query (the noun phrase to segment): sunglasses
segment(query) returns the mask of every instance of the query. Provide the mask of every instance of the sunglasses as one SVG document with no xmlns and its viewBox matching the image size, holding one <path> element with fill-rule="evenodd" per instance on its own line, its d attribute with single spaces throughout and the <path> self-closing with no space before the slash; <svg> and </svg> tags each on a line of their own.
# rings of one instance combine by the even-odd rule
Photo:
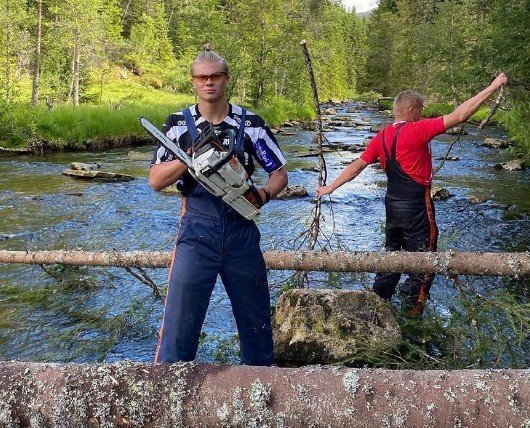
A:
<svg viewBox="0 0 530 428">
<path fill-rule="evenodd" d="M 221 71 L 222 72 L 218 72 L 206 75 L 204 74 L 192 75 L 192 78 L 196 80 L 197 82 L 202 83 L 206 83 L 209 79 L 213 82 L 216 83 L 220 81 L 223 77 L 227 76 L 227 72 Z"/>
</svg>

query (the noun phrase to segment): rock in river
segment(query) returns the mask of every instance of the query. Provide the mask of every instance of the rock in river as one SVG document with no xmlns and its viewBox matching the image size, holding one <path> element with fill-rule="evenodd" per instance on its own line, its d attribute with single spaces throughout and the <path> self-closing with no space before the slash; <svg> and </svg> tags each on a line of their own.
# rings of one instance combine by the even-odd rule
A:
<svg viewBox="0 0 530 428">
<path fill-rule="evenodd" d="M 525 170 L 525 164 L 523 160 L 521 159 L 516 159 L 514 160 L 494 165 L 496 169 L 503 169 L 509 171 L 521 171 Z"/>
<path fill-rule="evenodd" d="M 90 163 L 72 162 L 70 165 L 72 170 L 87 171 L 92 171 L 97 170 L 100 168 L 100 164 L 96 163 Z"/>
<path fill-rule="evenodd" d="M 302 186 L 298 185 L 294 185 L 296 186 L 288 186 L 281 191 L 276 197 L 276 199 L 284 200 L 285 199 L 290 199 L 307 196 L 308 194 L 307 190 Z"/>
<path fill-rule="evenodd" d="M 506 148 L 510 146 L 511 145 L 509 141 L 501 139 L 488 137 L 484 139 L 484 142 L 479 146 L 483 146 L 491 148 Z"/>
<path fill-rule="evenodd" d="M 325 110 L 324 110 L 323 114 L 326 115 L 336 115 L 337 113 L 334 109 L 330 107 Z"/>
<path fill-rule="evenodd" d="M 451 197 L 452 196 L 449 191 L 445 188 L 441 187 L 436 187 L 436 186 L 431 188 L 431 196 L 433 200 L 445 200 Z"/>
<path fill-rule="evenodd" d="M 381 352 L 392 349 L 401 339 L 401 332 L 397 321 L 390 309 L 389 305 L 373 292 L 363 291 L 293 289 L 283 293 L 277 301 L 273 323 L 275 355 L 278 362 L 291 365 L 312 364 L 325 364 L 342 361 L 362 353 L 367 345 L 380 346 Z"/>
<path fill-rule="evenodd" d="M 99 181 L 110 182 L 117 182 L 130 181 L 135 179 L 135 177 L 123 174 L 114 173 L 110 172 L 89 170 L 81 170 L 67 169 L 61 172 L 64 175 L 70 176 L 78 178 L 89 179 L 95 179 Z"/>
</svg>

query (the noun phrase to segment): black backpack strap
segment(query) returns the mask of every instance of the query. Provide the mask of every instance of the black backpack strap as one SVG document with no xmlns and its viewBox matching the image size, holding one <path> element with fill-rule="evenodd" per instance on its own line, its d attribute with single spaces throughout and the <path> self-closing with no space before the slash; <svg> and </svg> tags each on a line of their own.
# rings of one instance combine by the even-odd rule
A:
<svg viewBox="0 0 530 428">
<path fill-rule="evenodd" d="M 246 118 L 246 109 L 242 108 L 242 111 L 241 118 L 237 135 L 236 140 L 235 151 L 239 154 L 243 153 L 244 149 L 244 133 Z"/>
<path fill-rule="evenodd" d="M 195 121 L 191 113 L 190 108 L 184 108 L 182 112 L 185 119 L 189 134 L 190 134 L 191 139 L 192 143 L 196 139 L 198 135 L 198 131 L 196 126 Z"/>
</svg>

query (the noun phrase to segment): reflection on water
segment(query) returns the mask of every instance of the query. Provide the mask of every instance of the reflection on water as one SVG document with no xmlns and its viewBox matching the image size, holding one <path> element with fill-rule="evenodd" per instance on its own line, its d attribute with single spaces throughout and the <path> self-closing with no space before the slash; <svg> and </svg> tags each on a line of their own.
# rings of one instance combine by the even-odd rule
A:
<svg viewBox="0 0 530 428">
<path fill-rule="evenodd" d="M 0 157 L 0 249 L 23 250 L 73 249 L 98 250 L 171 250 L 180 208 L 179 197 L 152 192 L 146 181 L 149 162 L 127 160 L 127 149 L 100 153 L 60 153 L 43 157 Z M 119 333 L 119 339 L 105 359 L 111 361 L 127 358 L 140 361 L 151 361 L 162 310 L 161 303 L 152 297 L 151 290 L 122 269 L 84 269 L 63 274 L 60 286 L 50 274 L 35 266 L 0 265 L 0 359 L 95 361 L 102 354 L 81 344 L 96 342 L 108 333 L 108 326 L 115 326 Z M 477 146 L 486 135 L 499 136 L 499 131 L 492 129 L 479 133 L 469 129 L 470 133 L 454 146 L 451 155 L 461 158 L 455 162 L 448 161 L 435 178 L 435 185 L 447 187 L 454 196 L 445 202 L 436 202 L 437 217 L 441 233 L 440 248 L 468 251 L 526 251 L 529 247 L 530 176 L 527 172 L 515 173 L 493 170 L 493 164 L 515 157 L 507 151 L 495 151 Z M 380 251 L 383 241 L 384 210 L 383 201 L 385 176 L 379 168 L 371 166 L 352 182 L 343 186 L 333 194 L 333 205 L 324 200 L 323 245 L 352 250 Z M 317 173 L 303 170 L 317 164 L 317 158 L 295 158 L 293 153 L 307 150 L 313 135 L 308 131 L 300 131 L 292 136 L 278 136 L 289 161 L 289 185 L 304 185 L 310 196 L 302 199 L 271 202 L 257 221 L 261 231 L 263 249 L 292 249 L 299 241 L 294 240 L 309 226 L 317 177 Z M 216 343 L 230 343 L 236 331 L 228 299 L 219 282 L 214 292 L 205 324 L 205 333 Z M 99 183 L 66 177 L 60 173 L 72 162 L 100 163 L 103 170 L 133 175 L 138 179 L 125 183 Z M 315 287 L 331 282 L 344 287 L 358 288 L 370 285 L 374 274 L 354 274 L 337 277 L 322 273 L 313 275 Z M 330 142 L 359 144 L 373 133 L 352 128 L 339 128 L 325 135 Z M 347 151 L 334 151 L 326 154 L 330 183 L 357 154 Z M 444 278 L 437 277 L 430 297 L 443 309 L 455 295 L 454 285 Z M 432 144 L 434 159 L 445 154 L 454 137 L 442 136 Z M 219 351 L 207 339 L 200 347 L 199 360 L 211 361 Z M 358 114 L 347 114 L 354 118 L 370 116 L 375 123 L 389 120 L 379 113 L 361 109 Z M 148 270 L 149 276 L 161 287 L 165 286 L 167 270 Z M 50 296 L 21 294 L 26 289 L 31 290 L 43 286 Z M 494 288 L 506 283 L 499 279 L 485 279 L 483 287 Z M 283 272 L 270 272 L 270 283 L 277 283 L 288 274 Z M 471 204 L 467 198 L 472 195 L 484 199 L 485 203 Z M 77 333 L 75 328 L 82 321 L 91 327 Z M 80 319 L 82 311 L 92 313 L 93 320 Z M 134 150 L 152 153 L 151 146 Z M 257 182 L 264 181 L 265 175 L 258 171 Z M 65 332 L 72 333 L 67 341 L 61 341 Z M 97 286 L 88 292 L 86 283 Z"/>
</svg>

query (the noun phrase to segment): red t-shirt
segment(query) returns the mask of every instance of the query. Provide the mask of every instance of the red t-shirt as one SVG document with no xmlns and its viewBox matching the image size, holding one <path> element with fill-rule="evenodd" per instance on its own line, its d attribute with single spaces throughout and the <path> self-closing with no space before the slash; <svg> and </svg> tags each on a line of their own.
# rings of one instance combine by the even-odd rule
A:
<svg viewBox="0 0 530 428">
<path fill-rule="evenodd" d="M 396 150 L 396 158 L 403 171 L 409 175 L 413 180 L 422 185 L 430 185 L 432 177 L 432 162 L 430 148 L 429 144 L 432 138 L 445 132 L 443 117 L 439 117 L 432 119 L 423 119 L 416 122 L 405 122 L 400 132 L 397 143 Z M 369 164 L 375 162 L 378 158 L 384 170 L 386 167 L 386 158 L 382 143 L 382 132 L 385 132 L 385 140 L 389 155 L 391 152 L 391 145 L 398 123 L 394 123 L 378 133 L 370 142 L 365 150 L 361 155 L 362 159 Z"/>
</svg>

